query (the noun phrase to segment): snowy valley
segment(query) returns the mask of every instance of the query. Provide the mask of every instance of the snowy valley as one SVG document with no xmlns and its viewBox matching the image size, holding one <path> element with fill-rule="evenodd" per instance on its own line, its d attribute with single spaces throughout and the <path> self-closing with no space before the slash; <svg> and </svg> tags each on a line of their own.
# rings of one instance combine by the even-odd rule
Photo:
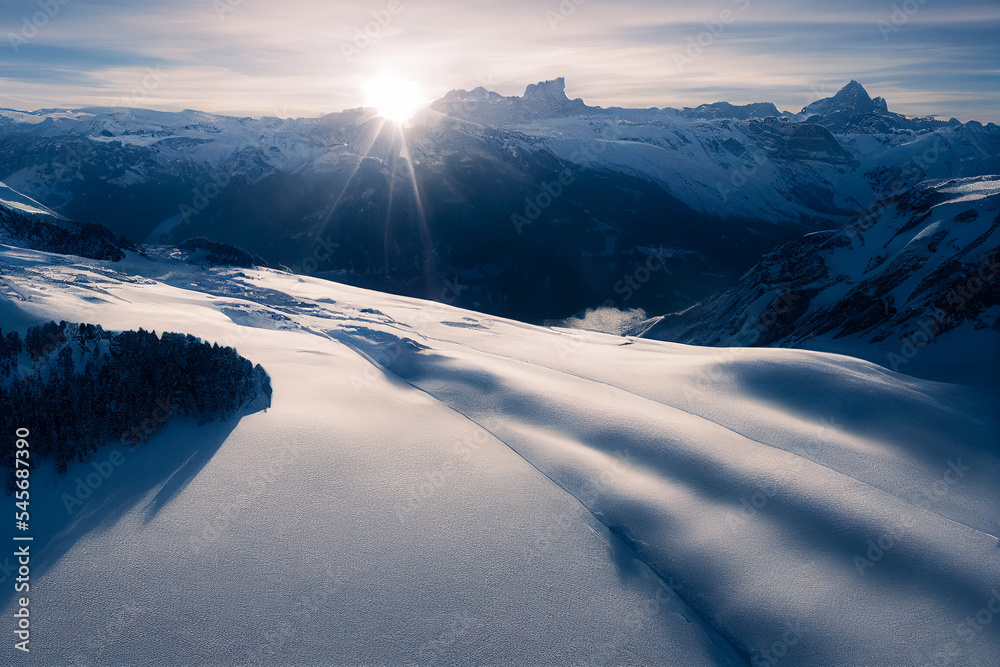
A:
<svg viewBox="0 0 1000 667">
<path fill-rule="evenodd" d="M 201 359 L 213 393 L 240 394 L 212 413 L 185 384 L 187 409 L 160 400 L 143 420 L 131 405 L 120 438 L 31 468 L 30 656 L 3 645 L 3 664 L 300 665 L 989 665 L 1000 655 L 1000 245 L 1000 127 L 898 115 L 855 82 L 793 114 L 766 103 L 673 109 L 604 109 L 568 99 L 560 78 L 507 98 L 482 88 L 446 94 L 400 132 L 367 108 L 299 120 L 121 109 L 0 110 L 0 335 L 40 326 L 88 335 L 57 360 L 69 377 L 87 362 L 132 364 L 115 340 L 145 340 L 140 372 L 177 378 L 175 364 Z M 9 620 L 25 606 L 14 592 L 17 556 L 0 555 L 0 605 Z M 38 366 L 49 362 L 29 347 L 7 356 Z M 586 329 L 602 318 L 615 335 Z M 3 367 L 0 388 L 17 380 Z"/>
</svg>

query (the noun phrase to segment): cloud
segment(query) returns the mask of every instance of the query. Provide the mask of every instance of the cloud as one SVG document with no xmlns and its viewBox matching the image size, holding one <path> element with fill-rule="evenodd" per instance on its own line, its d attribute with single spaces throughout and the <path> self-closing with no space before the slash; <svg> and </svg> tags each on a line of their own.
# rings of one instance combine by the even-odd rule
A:
<svg viewBox="0 0 1000 667">
<path fill-rule="evenodd" d="M 911 115 L 938 114 L 998 122 L 996 63 L 1000 62 L 1000 5 L 952 0 L 849 0 L 837 4 L 786 0 L 721 0 L 670 4 L 649 0 L 625 3 L 607 0 L 471 1 L 376 0 L 332 3 L 315 0 L 216 0 L 136 1 L 40 0 L 60 8 L 28 42 L 13 50 L 9 42 L 40 9 L 39 0 L 4 0 L 0 15 L 7 39 L 0 40 L 0 106 L 37 107 L 97 105 L 120 97 L 156 67 L 164 77 L 145 99 L 146 106 L 268 113 L 279 107 L 294 115 L 313 115 L 361 105 L 363 80 L 383 71 L 418 79 L 433 98 L 453 88 L 484 86 L 505 94 L 519 94 L 528 83 L 566 75 L 569 94 L 603 106 L 689 106 L 724 99 L 734 102 L 771 101 L 795 112 L 825 90 L 829 95 L 852 78 L 861 80 L 874 95 L 886 96 L 892 108 Z"/>
</svg>

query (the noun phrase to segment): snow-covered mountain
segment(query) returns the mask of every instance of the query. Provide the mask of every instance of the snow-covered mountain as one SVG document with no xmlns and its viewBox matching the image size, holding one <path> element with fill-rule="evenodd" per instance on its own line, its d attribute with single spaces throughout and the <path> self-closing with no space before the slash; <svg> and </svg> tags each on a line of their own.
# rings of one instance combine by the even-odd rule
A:
<svg viewBox="0 0 1000 667">
<path fill-rule="evenodd" d="M 765 103 L 737 106 L 721 102 L 690 109 L 605 109 L 567 98 L 562 78 L 529 86 L 523 96 L 504 96 L 482 89 L 452 92 L 431 105 L 400 135 L 369 110 L 357 109 L 309 119 L 235 118 L 194 112 L 168 113 L 128 109 L 0 111 L 0 179 L 70 218 L 104 223 L 132 240 L 178 242 L 196 235 L 236 245 L 295 270 L 540 322 L 604 303 L 659 312 L 681 309 L 731 284 L 769 249 L 807 233 L 846 224 L 876 202 L 929 178 L 947 179 L 1000 173 L 1000 128 L 990 125 L 903 118 L 856 82 L 792 115 Z M 622 281 L 651 262 L 663 267 L 642 290 L 621 288 Z"/>
<path fill-rule="evenodd" d="M 972 372 L 984 378 L 1000 379 L 1000 175 L 976 178 L 926 181 L 900 197 L 882 202 L 867 215 L 840 229 L 814 233 L 770 252 L 730 290 L 684 311 L 657 319 L 645 336 L 702 345 L 782 346 L 841 352 L 862 357 L 896 370 L 954 380 Z"/>
<path fill-rule="evenodd" d="M 442 305 L 270 270 L 197 267 L 164 254 L 135 255 L 113 263 L 0 247 L 0 320 L 5 331 L 56 318 L 98 324 L 108 330 L 178 331 L 231 347 L 269 372 L 273 389 L 271 406 L 236 423 L 172 425 L 133 452 L 113 444 L 61 476 L 45 466 L 31 469 L 30 655 L 16 654 L 9 640 L 2 650 L 8 664 L 353 664 L 986 665 L 1000 652 L 995 613 L 1000 566 L 996 395 L 985 390 L 918 380 L 844 356 L 788 349 L 717 349 L 532 326 Z M 971 194 L 950 196 L 942 211 L 983 206 L 979 191 L 957 183 Z M 11 619 L 21 604 L 3 584 L 4 617 Z M 1 576 L 12 577 L 14 557 L 4 556 Z"/>
</svg>

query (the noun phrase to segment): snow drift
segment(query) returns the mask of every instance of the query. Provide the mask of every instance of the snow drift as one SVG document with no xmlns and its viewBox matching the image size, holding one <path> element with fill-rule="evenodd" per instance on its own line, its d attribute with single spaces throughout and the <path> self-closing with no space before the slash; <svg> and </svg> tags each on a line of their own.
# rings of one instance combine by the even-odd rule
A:
<svg viewBox="0 0 1000 667">
<path fill-rule="evenodd" d="M 1000 571 L 996 396 L 983 389 L 916 380 L 846 356 L 781 349 L 712 349 L 563 329 L 547 329 L 270 270 L 203 269 L 178 261 L 130 256 L 115 265 L 6 247 L 0 251 L 0 319 L 5 330 L 57 317 L 92 322 L 109 329 L 168 329 L 227 345 L 268 369 L 274 390 L 272 406 L 233 425 L 178 424 L 123 459 L 72 515 L 58 501 L 113 455 L 113 447 L 59 476 L 50 469 L 33 471 L 33 518 L 40 538 L 32 547 L 32 652 L 20 663 L 263 664 L 988 664 L 1000 649 L 996 586 Z M 6 618 L 15 602 L 5 584 Z"/>
</svg>

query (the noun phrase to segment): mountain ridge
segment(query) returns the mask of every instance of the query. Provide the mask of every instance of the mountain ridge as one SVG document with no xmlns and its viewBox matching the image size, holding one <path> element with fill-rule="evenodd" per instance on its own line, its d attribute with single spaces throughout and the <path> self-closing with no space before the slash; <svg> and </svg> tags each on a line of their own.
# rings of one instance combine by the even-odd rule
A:
<svg viewBox="0 0 1000 667">
<path fill-rule="evenodd" d="M 983 381 L 1000 377 L 1000 188 L 1000 176 L 926 181 L 844 228 L 815 233 L 771 251 L 731 288 L 686 310 L 655 319 L 643 336 L 698 345 L 727 346 L 738 345 L 791 347 L 849 353 L 897 370 L 960 382 L 964 373 L 973 373 Z"/>
<path fill-rule="evenodd" d="M 687 110 L 600 108 L 567 98 L 563 78 L 531 85 L 522 96 L 506 97 L 482 88 L 448 93 L 399 132 L 369 110 L 357 109 L 306 119 L 228 117 L 196 112 L 172 113 L 122 109 L 30 114 L 0 111 L 0 179 L 67 217 L 104 224 L 134 242 L 173 243 L 200 236 L 248 250 L 273 266 L 414 296 L 439 299 L 531 322 L 562 318 L 603 303 L 661 313 L 686 307 L 729 285 L 773 247 L 811 232 L 845 225 L 877 201 L 929 178 L 958 178 L 1000 173 L 1000 127 L 911 119 L 903 121 L 873 105 L 870 115 L 843 114 L 795 116 L 764 102 L 740 107 L 719 102 Z M 670 264 L 639 291 L 619 285 L 654 256 L 670 256 Z"/>
</svg>

